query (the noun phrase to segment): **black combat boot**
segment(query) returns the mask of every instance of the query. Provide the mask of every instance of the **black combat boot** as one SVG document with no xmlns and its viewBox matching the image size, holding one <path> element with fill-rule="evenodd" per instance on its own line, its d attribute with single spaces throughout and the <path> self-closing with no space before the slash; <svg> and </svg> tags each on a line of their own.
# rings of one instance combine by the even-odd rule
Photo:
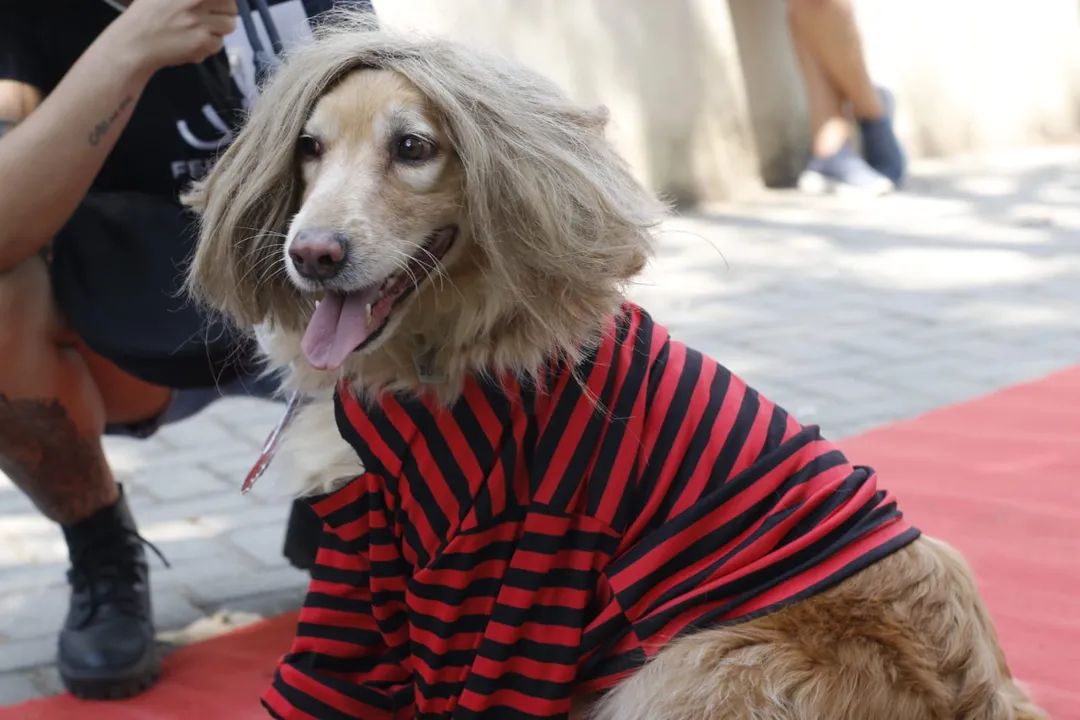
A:
<svg viewBox="0 0 1080 720">
<path fill-rule="evenodd" d="M 121 488 L 120 497 L 113 505 L 102 509 L 86 520 L 63 528 L 72 565 L 67 575 L 72 588 L 69 611 L 59 638 L 58 672 L 67 688 L 74 696 L 87 699 L 119 699 L 137 695 L 152 686 L 161 674 L 161 662 L 155 642 L 149 583 L 149 570 L 143 546 Z"/>
</svg>

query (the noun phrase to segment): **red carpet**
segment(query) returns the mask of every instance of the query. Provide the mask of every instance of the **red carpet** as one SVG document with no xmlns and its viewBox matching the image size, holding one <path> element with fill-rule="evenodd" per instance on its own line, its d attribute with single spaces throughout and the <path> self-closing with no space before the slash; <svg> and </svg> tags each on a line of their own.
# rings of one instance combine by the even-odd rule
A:
<svg viewBox="0 0 1080 720">
<path fill-rule="evenodd" d="M 288 649 L 296 624 L 296 614 L 290 614 L 237 630 L 232 633 L 176 650 L 166 657 L 163 680 L 149 692 L 130 700 L 107 702 L 84 702 L 65 695 L 0 709 L 0 720 L 262 720 L 269 718 L 257 700 L 271 679 L 277 657 Z"/>
<path fill-rule="evenodd" d="M 1080 720 L 1080 367 L 878 430 L 840 443 L 854 462 L 875 466 L 914 524 L 962 549 L 975 568 L 1015 675 L 1022 679 L 1056 720 Z M 292 614 L 176 651 L 167 658 L 165 676 L 157 688 L 138 698 L 119 703 L 83 703 L 65 696 L 0 709 L 0 720 L 171 720 L 181 718 L 227 718 L 231 720 L 265 720 L 257 699 L 268 682 L 276 659 L 287 647 L 296 619 Z"/>
<path fill-rule="evenodd" d="M 1055 720 L 1080 720 L 1080 368 L 1074 368 L 908 421 L 881 428 L 841 443 L 846 454 L 856 462 L 870 464 L 881 473 L 882 482 L 896 491 L 905 514 L 916 526 L 953 544 L 965 554 L 973 566 L 997 628 L 1014 675 L 1023 681 Z"/>
</svg>

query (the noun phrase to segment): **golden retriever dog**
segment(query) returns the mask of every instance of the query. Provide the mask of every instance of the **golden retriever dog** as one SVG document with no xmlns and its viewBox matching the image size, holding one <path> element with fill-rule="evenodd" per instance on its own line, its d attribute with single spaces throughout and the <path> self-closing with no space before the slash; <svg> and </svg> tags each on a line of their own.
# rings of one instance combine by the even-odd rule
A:
<svg viewBox="0 0 1080 720">
<path fill-rule="evenodd" d="M 679 343 L 623 294 L 647 262 L 666 207 L 641 186 L 604 136 L 605 112 L 579 107 L 546 79 L 518 64 L 443 40 L 405 38 L 370 30 L 346 14 L 288 57 L 265 89 L 239 137 L 187 199 L 201 213 L 201 236 L 188 281 L 195 296 L 255 332 L 286 389 L 307 399 L 280 457 L 309 478 L 301 491 L 324 522 L 323 541 L 294 644 L 261 701 L 278 718 L 567 717 L 601 720 L 1034 720 L 1047 717 L 1013 680 L 971 571 L 957 552 L 913 528 L 870 468 L 853 465 L 812 426 L 803 426 L 713 360 Z"/>
</svg>

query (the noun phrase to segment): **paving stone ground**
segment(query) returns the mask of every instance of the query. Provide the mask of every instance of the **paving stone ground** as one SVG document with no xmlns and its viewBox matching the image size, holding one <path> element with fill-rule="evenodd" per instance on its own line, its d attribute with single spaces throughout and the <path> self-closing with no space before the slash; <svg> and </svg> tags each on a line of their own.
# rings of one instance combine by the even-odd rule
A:
<svg viewBox="0 0 1080 720">
<path fill-rule="evenodd" d="M 657 260 L 631 294 L 681 339 L 707 351 L 805 423 L 818 423 L 833 439 L 973 397 L 1080 362 L 1080 148 L 1057 148 L 996 157 L 919 165 L 905 193 L 874 202 L 803 198 L 791 192 L 767 192 L 752 200 L 679 217 L 666 224 Z M 280 412 L 273 404 L 252 400 L 229 400 L 146 441 L 108 439 L 107 454 L 127 490 L 143 534 L 170 558 L 171 570 L 153 562 L 153 587 L 158 629 L 168 634 L 201 619 L 221 626 L 299 606 L 306 577 L 288 566 L 280 552 L 288 503 L 267 490 L 240 497 L 238 485 Z M 52 659 L 66 601 L 66 555 L 61 536 L 0 474 L 0 706 L 60 691 Z"/>
</svg>

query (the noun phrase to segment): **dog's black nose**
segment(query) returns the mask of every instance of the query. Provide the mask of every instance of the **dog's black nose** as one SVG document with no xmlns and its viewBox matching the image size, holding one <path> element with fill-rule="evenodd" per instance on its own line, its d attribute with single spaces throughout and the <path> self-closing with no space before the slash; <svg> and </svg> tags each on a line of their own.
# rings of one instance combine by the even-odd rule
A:
<svg viewBox="0 0 1080 720">
<path fill-rule="evenodd" d="M 299 275 L 310 280 L 327 280 L 336 277 L 345 265 L 347 250 L 346 239 L 343 234 L 325 229 L 303 229 L 296 234 L 289 249 L 290 259 Z"/>
</svg>

